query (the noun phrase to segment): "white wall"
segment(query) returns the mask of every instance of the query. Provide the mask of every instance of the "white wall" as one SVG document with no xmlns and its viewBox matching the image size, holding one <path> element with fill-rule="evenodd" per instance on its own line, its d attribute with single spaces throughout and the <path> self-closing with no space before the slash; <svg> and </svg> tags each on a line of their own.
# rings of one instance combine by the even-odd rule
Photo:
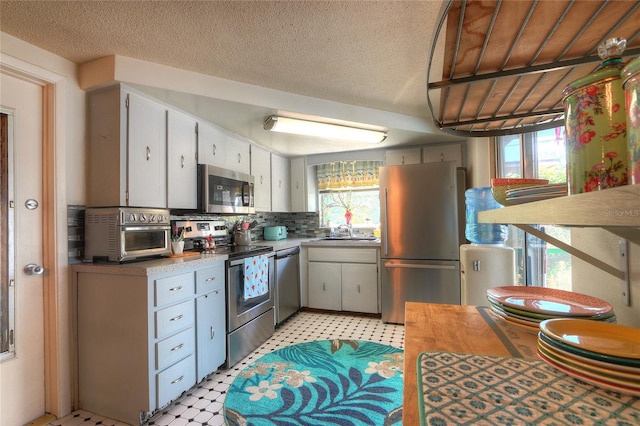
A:
<svg viewBox="0 0 640 426">
<path fill-rule="evenodd" d="M 621 288 L 621 281 L 614 277 L 572 256 L 572 290 L 577 292 L 591 295 L 607 301 L 614 307 L 618 323 L 636 327 L 640 327 L 640 246 L 629 242 L 628 258 L 631 283 L 630 295 L 631 299 L 631 305 L 627 306 L 622 303 Z M 595 257 L 616 268 L 620 268 L 621 259 L 618 250 L 620 238 L 604 230 L 597 228 L 573 228 L 571 234 L 572 245 L 590 255 Z"/>
<path fill-rule="evenodd" d="M 493 150 L 493 146 L 491 138 L 469 138 L 466 144 L 467 156 L 467 165 L 468 187 L 486 187 L 490 186 L 490 180 L 495 174 L 495 165 L 492 154 Z"/>
</svg>

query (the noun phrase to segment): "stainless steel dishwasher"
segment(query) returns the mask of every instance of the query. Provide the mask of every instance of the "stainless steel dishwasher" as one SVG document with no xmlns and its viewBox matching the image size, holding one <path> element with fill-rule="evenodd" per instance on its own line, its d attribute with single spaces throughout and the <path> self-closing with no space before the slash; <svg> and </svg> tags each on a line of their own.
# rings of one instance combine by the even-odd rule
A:
<svg viewBox="0 0 640 426">
<path fill-rule="evenodd" d="M 301 305 L 300 300 L 300 284 L 299 247 L 275 251 L 275 272 L 276 276 L 275 297 L 275 319 L 276 325 L 281 323 L 299 310 Z"/>
</svg>

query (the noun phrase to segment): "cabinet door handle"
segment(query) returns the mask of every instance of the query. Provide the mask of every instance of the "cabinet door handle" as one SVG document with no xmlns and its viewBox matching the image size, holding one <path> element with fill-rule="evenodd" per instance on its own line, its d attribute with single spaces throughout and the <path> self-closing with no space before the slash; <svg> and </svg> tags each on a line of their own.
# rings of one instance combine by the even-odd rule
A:
<svg viewBox="0 0 640 426">
<path fill-rule="evenodd" d="M 213 144 L 212 147 L 212 155 L 215 156 L 216 154 L 216 149 L 217 149 L 215 144 Z"/>
<path fill-rule="evenodd" d="M 358 293 L 360 293 L 360 285 L 358 285 L 357 288 Z"/>
<path fill-rule="evenodd" d="M 237 158 L 238 156 L 238 163 L 241 163 L 241 155 L 239 152 Z"/>
<path fill-rule="evenodd" d="M 214 281 L 216 279 L 215 275 L 214 277 L 210 277 L 205 280 L 207 282 Z"/>
<path fill-rule="evenodd" d="M 173 287 L 169 289 L 170 292 L 177 291 L 181 290 L 183 287 L 184 286 L 175 286 L 177 287 Z"/>
<path fill-rule="evenodd" d="M 323 283 L 323 291 L 326 291 L 326 283 Z"/>
<path fill-rule="evenodd" d="M 263 184 L 263 177 L 261 174 L 260 179 L 260 184 Z"/>
<path fill-rule="evenodd" d="M 216 294 L 219 294 L 219 290 L 214 290 L 215 295 Z"/>
<path fill-rule="evenodd" d="M 181 159 L 181 168 L 184 168 L 185 162 L 184 156 L 182 154 Z"/>
<path fill-rule="evenodd" d="M 402 160 L 401 164 L 404 165 L 405 163 L 405 157 L 406 156 L 402 155 Z"/>
<path fill-rule="evenodd" d="M 214 328 L 212 325 L 210 328 L 210 337 L 212 341 L 214 338 L 215 333 Z"/>
<path fill-rule="evenodd" d="M 172 381 L 171 380 L 171 384 L 175 384 L 178 383 L 184 379 L 184 375 L 183 375 L 178 378 Z"/>
<path fill-rule="evenodd" d="M 146 149 L 146 160 L 149 161 L 151 156 L 151 151 L 149 146 L 147 146 Z"/>
<path fill-rule="evenodd" d="M 183 315 L 182 314 L 175 317 L 169 319 L 171 320 L 168 321 L 175 321 L 179 320 L 183 318 Z"/>
<path fill-rule="evenodd" d="M 170 349 L 171 352 L 179 350 L 184 347 L 184 343 L 183 345 L 182 343 Z"/>
</svg>

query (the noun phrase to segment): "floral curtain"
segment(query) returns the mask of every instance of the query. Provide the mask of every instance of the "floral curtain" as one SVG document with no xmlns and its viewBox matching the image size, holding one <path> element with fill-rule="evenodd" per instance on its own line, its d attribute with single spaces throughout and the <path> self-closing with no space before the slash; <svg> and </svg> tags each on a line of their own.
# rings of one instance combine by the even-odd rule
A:
<svg viewBox="0 0 640 426">
<path fill-rule="evenodd" d="M 317 166 L 317 182 L 319 191 L 335 191 L 346 190 L 369 189 L 379 188 L 379 168 L 383 165 L 383 161 L 343 161 L 324 164 Z"/>
</svg>

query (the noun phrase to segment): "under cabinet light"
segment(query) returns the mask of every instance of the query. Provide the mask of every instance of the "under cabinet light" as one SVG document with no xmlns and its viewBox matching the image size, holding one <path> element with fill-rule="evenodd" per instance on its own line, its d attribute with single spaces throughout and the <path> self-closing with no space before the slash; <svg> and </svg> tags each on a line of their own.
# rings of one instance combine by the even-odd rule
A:
<svg viewBox="0 0 640 426">
<path fill-rule="evenodd" d="M 379 143 L 385 140 L 387 136 L 386 131 L 373 130 L 327 123 L 279 116 L 270 116 L 265 120 L 264 129 L 266 130 L 303 135 L 356 141 L 368 143 Z"/>
</svg>

